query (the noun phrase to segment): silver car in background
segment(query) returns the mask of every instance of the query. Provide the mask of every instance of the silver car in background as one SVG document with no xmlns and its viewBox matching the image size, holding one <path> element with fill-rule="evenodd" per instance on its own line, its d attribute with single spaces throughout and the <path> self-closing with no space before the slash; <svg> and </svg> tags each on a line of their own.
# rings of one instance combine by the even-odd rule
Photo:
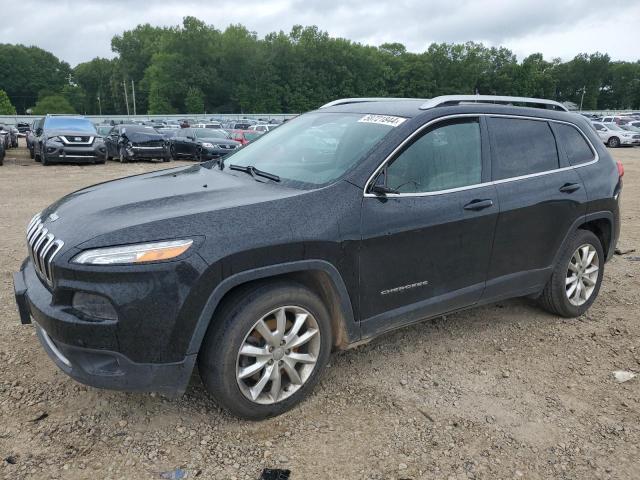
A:
<svg viewBox="0 0 640 480">
<path fill-rule="evenodd" d="M 601 140 L 609 147 L 614 148 L 622 146 L 629 146 L 640 145 L 640 133 L 631 132 L 623 129 L 614 123 L 610 123 L 592 122 L 593 126 Z"/>
</svg>

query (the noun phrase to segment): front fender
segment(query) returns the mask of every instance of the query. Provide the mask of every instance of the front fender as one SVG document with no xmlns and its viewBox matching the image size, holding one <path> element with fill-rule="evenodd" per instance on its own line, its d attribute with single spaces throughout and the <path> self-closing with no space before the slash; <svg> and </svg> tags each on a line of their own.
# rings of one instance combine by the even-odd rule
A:
<svg viewBox="0 0 640 480">
<path fill-rule="evenodd" d="M 345 283 L 335 266 L 324 260 L 299 260 L 240 272 L 230 276 L 220 282 L 210 295 L 198 318 L 191 340 L 188 347 L 187 354 L 196 354 L 199 350 L 214 313 L 222 298 L 233 288 L 246 283 L 279 275 L 312 271 L 321 271 L 328 275 L 339 298 L 339 308 L 342 314 L 344 332 L 346 336 L 346 343 L 354 343 L 360 339 L 360 328 L 355 319 L 351 303 Z"/>
</svg>

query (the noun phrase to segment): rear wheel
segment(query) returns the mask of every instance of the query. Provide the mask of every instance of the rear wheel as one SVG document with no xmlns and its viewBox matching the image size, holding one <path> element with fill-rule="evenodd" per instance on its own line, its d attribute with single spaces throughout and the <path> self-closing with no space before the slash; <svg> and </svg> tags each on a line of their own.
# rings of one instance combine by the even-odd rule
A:
<svg viewBox="0 0 640 480">
<path fill-rule="evenodd" d="M 598 295 L 604 271 L 604 262 L 605 258 L 602 246 L 597 236 L 589 231 L 579 229 L 565 247 L 555 268 L 541 296 L 540 301 L 543 307 L 552 313 L 570 318 L 579 316 L 586 312 Z"/>
<path fill-rule="evenodd" d="M 313 388 L 329 358 L 332 342 L 330 320 L 326 309 L 319 297 L 301 285 L 287 282 L 264 283 L 249 287 L 226 301 L 220 312 L 212 322 L 200 352 L 198 362 L 200 374 L 207 389 L 220 405 L 239 417 L 256 420 L 278 415 L 287 411 L 301 401 Z"/>
<path fill-rule="evenodd" d="M 620 142 L 619 138 L 614 136 L 609 139 L 607 145 L 612 148 L 616 148 L 620 146 Z"/>
<path fill-rule="evenodd" d="M 170 147 L 170 155 L 171 159 L 176 160 L 177 160 L 177 156 L 176 152 L 175 147 L 176 146 L 172 145 Z"/>
</svg>

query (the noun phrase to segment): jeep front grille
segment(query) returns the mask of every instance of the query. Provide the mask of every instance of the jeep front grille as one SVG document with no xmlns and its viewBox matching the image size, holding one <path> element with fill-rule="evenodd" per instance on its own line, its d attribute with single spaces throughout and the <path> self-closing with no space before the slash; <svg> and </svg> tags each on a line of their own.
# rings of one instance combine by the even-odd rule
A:
<svg viewBox="0 0 640 480">
<path fill-rule="evenodd" d="M 57 238 L 45 228 L 39 216 L 37 214 L 29 224 L 27 230 L 27 241 L 29 254 L 35 269 L 41 279 L 45 281 L 49 286 L 53 286 L 52 269 L 51 267 L 53 259 L 63 246 L 64 242 Z"/>
</svg>

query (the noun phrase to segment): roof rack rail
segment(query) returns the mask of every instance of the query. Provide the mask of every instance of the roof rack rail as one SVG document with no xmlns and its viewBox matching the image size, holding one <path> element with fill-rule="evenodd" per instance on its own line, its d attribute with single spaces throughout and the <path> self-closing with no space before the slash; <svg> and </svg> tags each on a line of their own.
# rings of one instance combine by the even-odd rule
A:
<svg viewBox="0 0 640 480">
<path fill-rule="evenodd" d="M 444 96 L 439 96 L 428 100 L 420 106 L 421 111 L 441 106 L 447 106 L 468 103 L 488 103 L 509 105 L 514 104 L 523 104 L 531 107 L 563 111 L 567 112 L 568 108 L 559 102 L 552 100 L 536 98 L 508 96 L 478 95 L 448 95 Z"/>
<path fill-rule="evenodd" d="M 419 100 L 423 99 L 409 98 L 401 98 L 379 97 L 363 97 L 361 98 L 346 98 L 335 100 L 323 105 L 318 108 L 325 108 L 340 105 L 369 102 L 381 102 L 394 101 Z"/>
</svg>

